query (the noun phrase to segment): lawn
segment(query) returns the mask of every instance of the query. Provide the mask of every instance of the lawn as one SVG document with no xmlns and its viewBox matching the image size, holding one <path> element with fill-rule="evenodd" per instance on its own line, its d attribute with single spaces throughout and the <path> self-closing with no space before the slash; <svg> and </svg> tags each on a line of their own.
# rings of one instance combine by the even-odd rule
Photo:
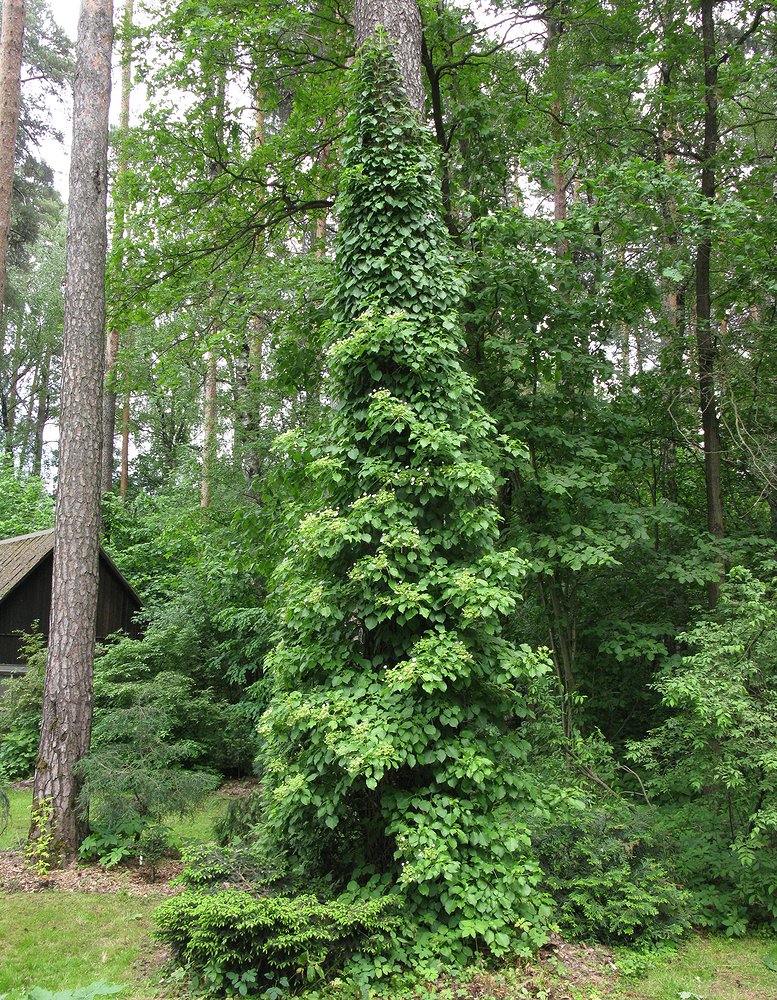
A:
<svg viewBox="0 0 777 1000">
<path fill-rule="evenodd" d="M 746 1000 L 774 1000 L 777 996 L 777 972 L 765 963 L 765 959 L 777 969 L 777 939 L 753 937 L 735 939 L 720 937 L 693 937 L 677 951 L 660 960 L 629 988 L 623 988 L 623 996 L 629 1000 Z"/>
<path fill-rule="evenodd" d="M 156 897 L 131 897 L 126 894 L 44 892 L 0 894 L 0 997 L 7 992 L 7 1000 L 24 1000 L 32 987 L 40 986 L 53 991 L 83 987 L 98 980 L 127 987 L 120 995 L 125 1000 L 162 996 L 153 984 L 160 961 L 151 939 L 151 914 L 159 901 Z"/>
<path fill-rule="evenodd" d="M 172 832 L 173 842 L 183 845 L 189 843 L 205 843 L 213 838 L 213 824 L 225 813 L 229 797 L 223 791 L 215 791 L 193 816 L 179 817 L 169 817 L 166 821 Z M 0 834 L 0 851 L 21 848 L 29 830 L 32 790 L 10 788 L 7 793 L 10 801 L 10 821 L 5 831 Z"/>
<path fill-rule="evenodd" d="M 10 803 L 10 816 L 8 826 L 0 835 L 0 850 L 19 849 L 25 840 L 29 830 L 32 793 L 31 789 L 24 790 L 10 789 L 7 792 Z"/>
</svg>

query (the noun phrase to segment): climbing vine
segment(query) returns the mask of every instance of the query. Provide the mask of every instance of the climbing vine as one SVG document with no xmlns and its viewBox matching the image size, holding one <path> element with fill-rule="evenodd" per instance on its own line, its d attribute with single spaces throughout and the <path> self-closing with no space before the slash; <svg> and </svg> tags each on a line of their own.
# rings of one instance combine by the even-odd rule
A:
<svg viewBox="0 0 777 1000">
<path fill-rule="evenodd" d="M 544 907 L 535 893 L 539 872 L 529 855 L 530 838 L 516 811 L 531 792 L 521 772 L 526 750 L 521 721 L 528 715 L 524 682 L 545 669 L 544 656 L 503 639 L 500 621 L 513 610 L 524 566 L 513 551 L 497 551 L 498 527 L 494 498 L 494 429 L 462 364 L 457 307 L 462 287 L 440 217 L 440 193 L 430 140 L 405 102 L 392 56 L 381 40 L 365 48 L 355 69 L 340 201 L 334 324 L 328 352 L 332 409 L 324 436 L 308 445 L 308 474 L 318 482 L 321 504 L 300 523 L 296 545 L 275 575 L 282 620 L 279 641 L 268 661 L 275 692 L 260 725 L 267 837 L 314 874 L 329 876 L 354 893 L 388 891 L 405 895 L 415 953 L 426 948 L 443 958 L 462 960 L 485 948 L 498 955 L 536 938 Z"/>
</svg>

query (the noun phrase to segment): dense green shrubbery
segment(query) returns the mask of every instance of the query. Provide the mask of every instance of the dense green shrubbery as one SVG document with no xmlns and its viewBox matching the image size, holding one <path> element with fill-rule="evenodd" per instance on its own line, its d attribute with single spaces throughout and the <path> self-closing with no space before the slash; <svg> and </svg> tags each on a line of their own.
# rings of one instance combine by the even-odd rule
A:
<svg viewBox="0 0 777 1000">
<path fill-rule="evenodd" d="M 692 890 L 701 909 L 701 923 L 738 935 L 754 924 L 766 924 L 777 930 L 777 611 L 773 581 L 764 583 L 742 568 L 732 569 L 717 611 L 705 613 L 680 639 L 687 651 L 669 660 L 655 683 L 668 713 L 667 720 L 644 740 L 631 746 L 631 757 L 643 770 L 649 790 L 661 805 L 660 820 L 677 844 L 676 864 L 680 879 Z"/>
<path fill-rule="evenodd" d="M 229 843 L 251 838 L 262 817 L 262 801 L 260 791 L 252 790 L 248 796 L 238 796 L 229 802 L 225 814 L 215 823 L 214 832 L 218 843 L 223 846 Z"/>
<path fill-rule="evenodd" d="M 188 718 L 188 713 L 210 705 L 207 696 L 193 694 L 191 679 L 175 674 L 160 673 L 147 683 L 137 682 L 123 686 L 123 697 L 116 695 L 111 708 L 104 709 L 95 721 L 91 750 L 78 766 L 84 782 L 82 797 L 96 825 L 115 831 L 123 824 L 137 820 L 144 824 L 150 821 L 158 823 L 166 816 L 192 812 L 221 781 L 219 773 L 195 769 L 201 757 L 201 747 L 179 731 L 180 718 L 185 715 L 189 727 L 196 727 L 196 718 Z"/>
<path fill-rule="evenodd" d="M 178 881 L 192 889 L 212 888 L 228 886 L 244 888 L 250 887 L 253 892 L 264 891 L 272 885 L 287 884 L 288 869 L 282 859 L 267 859 L 254 842 L 237 841 L 226 845 L 200 845 L 184 848 L 182 855 L 185 867 Z"/>
<path fill-rule="evenodd" d="M 281 982 L 297 986 L 322 978 L 329 969 L 339 967 L 359 952 L 373 953 L 384 949 L 395 926 L 396 899 L 359 900 L 349 897 L 323 902 L 311 895 L 298 895 L 293 898 L 277 895 L 257 896 L 249 892 L 231 889 L 214 894 L 190 890 L 167 901 L 155 912 L 160 937 L 172 947 L 179 960 L 195 972 L 195 981 L 210 991 L 235 995 L 263 991 Z"/>
<path fill-rule="evenodd" d="M 9 781 L 24 779 L 32 775 L 38 751 L 43 687 L 46 664 L 46 652 L 40 632 L 33 632 L 23 638 L 21 653 L 27 667 L 27 674 L 4 681 L 0 697 L 0 778 Z"/>
<path fill-rule="evenodd" d="M 590 806 L 564 821 L 558 819 L 536 833 L 535 845 L 548 890 L 557 905 L 554 915 L 564 933 L 573 937 L 609 943 L 649 944 L 676 939 L 690 928 L 690 897 L 675 884 L 667 867 L 665 846 L 660 847 L 653 816 L 622 805 Z"/>
<path fill-rule="evenodd" d="M 3 457 L 0 461 L 0 539 L 54 527 L 54 504 L 52 498 L 46 491 L 42 480 L 36 476 L 19 474 L 14 471 L 12 464 Z"/>
</svg>

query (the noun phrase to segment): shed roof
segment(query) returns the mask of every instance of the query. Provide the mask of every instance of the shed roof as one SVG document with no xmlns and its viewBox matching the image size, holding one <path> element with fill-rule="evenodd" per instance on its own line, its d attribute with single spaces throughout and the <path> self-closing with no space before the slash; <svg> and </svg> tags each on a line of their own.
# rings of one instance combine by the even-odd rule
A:
<svg viewBox="0 0 777 1000">
<path fill-rule="evenodd" d="M 0 601 L 4 600 L 19 583 L 26 578 L 45 557 L 54 550 L 54 528 L 0 540 Z M 101 546 L 99 552 L 102 560 L 140 606 L 142 602 L 137 594 L 121 573 L 117 566 Z"/>
<path fill-rule="evenodd" d="M 47 555 L 53 550 L 54 540 L 54 529 L 45 530 L 11 538 L 0 541 L 0 600 L 4 599 L 39 563 Z"/>
</svg>

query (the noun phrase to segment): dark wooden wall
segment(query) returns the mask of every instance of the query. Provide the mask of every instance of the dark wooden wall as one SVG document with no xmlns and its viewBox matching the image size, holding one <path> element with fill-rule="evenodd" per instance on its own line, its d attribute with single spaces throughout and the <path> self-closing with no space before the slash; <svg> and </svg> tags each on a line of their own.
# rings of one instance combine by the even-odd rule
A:
<svg viewBox="0 0 777 1000">
<path fill-rule="evenodd" d="M 19 639 L 14 633 L 18 631 L 30 632 L 34 622 L 38 621 L 47 641 L 51 606 L 53 555 L 49 554 L 38 565 L 7 597 L 0 605 L 0 664 L 16 664 L 20 662 Z M 131 620 L 140 607 L 138 600 L 105 559 L 101 556 L 97 619 L 97 639 L 102 640 L 120 630 L 136 638 L 140 633 L 140 628 Z"/>
</svg>

